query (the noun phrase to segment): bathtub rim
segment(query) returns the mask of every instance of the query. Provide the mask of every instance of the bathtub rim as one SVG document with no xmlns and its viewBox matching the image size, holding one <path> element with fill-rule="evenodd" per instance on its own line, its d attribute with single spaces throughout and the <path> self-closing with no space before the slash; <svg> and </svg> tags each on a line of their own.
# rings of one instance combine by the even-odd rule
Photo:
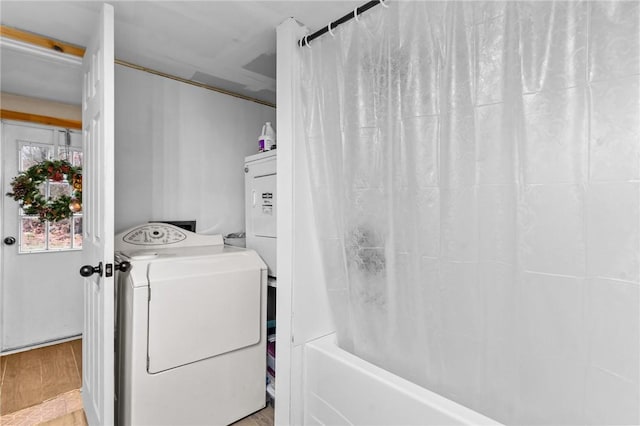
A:
<svg viewBox="0 0 640 426">
<path fill-rule="evenodd" d="M 460 424 L 473 425 L 487 425 L 498 426 L 503 424 L 495 420 L 428 389 L 407 380 L 369 362 L 343 349 L 338 346 L 336 333 L 332 333 L 307 342 L 304 347 L 316 350 L 338 362 L 351 366 L 361 374 L 365 374 L 373 379 L 386 384 L 394 390 L 430 408 L 441 412 Z"/>
</svg>

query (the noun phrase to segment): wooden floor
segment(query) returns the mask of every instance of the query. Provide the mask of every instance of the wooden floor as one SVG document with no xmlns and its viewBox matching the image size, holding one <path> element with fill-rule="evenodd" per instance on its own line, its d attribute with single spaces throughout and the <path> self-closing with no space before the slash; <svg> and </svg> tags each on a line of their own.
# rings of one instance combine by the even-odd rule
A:
<svg viewBox="0 0 640 426">
<path fill-rule="evenodd" d="M 81 409 L 45 422 L 40 423 L 40 425 L 53 426 L 86 426 L 87 422 L 86 418 L 82 409 Z"/>
<path fill-rule="evenodd" d="M 4 415 L 36 405 L 72 390 L 81 388 L 82 379 L 82 351 L 81 340 L 72 341 L 0 357 L 0 415 Z"/>
<path fill-rule="evenodd" d="M 270 405 L 265 408 L 257 412 L 252 415 L 232 424 L 232 426 L 274 426 L 274 409 Z"/>
<path fill-rule="evenodd" d="M 6 426 L 15 425 L 86 426 L 87 422 L 83 411 L 80 390 L 82 379 L 82 350 L 81 339 L 69 342 L 0 357 L 0 425 Z M 274 411 L 272 407 L 268 407 L 235 423 L 234 426 L 274 426 Z"/>
</svg>

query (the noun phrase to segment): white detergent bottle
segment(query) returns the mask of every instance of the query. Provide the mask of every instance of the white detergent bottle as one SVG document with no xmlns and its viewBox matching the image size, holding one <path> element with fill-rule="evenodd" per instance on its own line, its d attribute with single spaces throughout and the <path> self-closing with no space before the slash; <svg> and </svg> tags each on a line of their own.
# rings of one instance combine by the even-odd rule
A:
<svg viewBox="0 0 640 426">
<path fill-rule="evenodd" d="M 258 151 L 261 152 L 265 151 L 265 130 L 266 124 L 262 126 L 262 128 L 261 133 L 258 140 Z"/>
<path fill-rule="evenodd" d="M 268 151 L 276 148 L 276 134 L 274 130 L 271 125 L 271 122 L 266 122 L 263 126 L 261 135 L 259 141 L 259 151 Z"/>
</svg>

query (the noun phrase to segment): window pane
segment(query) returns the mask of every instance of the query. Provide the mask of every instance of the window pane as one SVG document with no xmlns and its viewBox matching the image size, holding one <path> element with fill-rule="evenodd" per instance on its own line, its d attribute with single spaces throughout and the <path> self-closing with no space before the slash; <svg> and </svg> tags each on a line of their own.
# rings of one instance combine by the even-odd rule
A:
<svg viewBox="0 0 640 426">
<path fill-rule="evenodd" d="M 21 241 L 20 250 L 21 252 L 35 250 L 44 250 L 46 246 L 45 239 L 45 224 L 40 222 L 37 218 L 21 218 L 21 236 L 20 243 Z"/>
<path fill-rule="evenodd" d="M 65 160 L 71 163 L 72 153 L 70 150 L 63 146 L 59 146 L 58 149 L 57 159 L 60 160 Z"/>
<path fill-rule="evenodd" d="M 83 155 L 82 151 L 72 148 L 62 147 L 62 146 L 58 148 L 58 159 L 68 161 L 72 166 L 77 167 L 82 167 Z"/>
<path fill-rule="evenodd" d="M 49 226 L 49 249 L 56 249 L 71 248 L 71 238 L 70 219 L 60 221 L 56 222 L 51 222 Z"/>
<path fill-rule="evenodd" d="M 49 158 L 50 147 L 45 146 L 27 145 L 23 145 L 20 149 L 20 170 L 22 171 L 26 170 L 37 163 L 45 160 Z"/>
<path fill-rule="evenodd" d="M 46 184 L 44 183 L 39 185 L 39 192 L 42 196 L 46 196 L 45 189 L 46 191 Z M 22 207 L 21 206 L 19 211 L 21 216 L 22 215 L 28 214 L 30 213 L 25 213 Z M 24 208 L 29 207 L 29 204 L 25 203 Z M 30 212 L 33 214 L 36 214 L 32 212 Z"/>
<path fill-rule="evenodd" d="M 20 252 L 75 249 L 82 248 L 82 215 L 75 215 L 65 221 L 41 223 L 34 213 L 27 209 L 20 209 Z M 69 147 L 62 145 L 50 145 L 22 142 L 19 151 L 19 163 L 20 171 L 24 171 L 37 163 L 54 158 L 68 161 L 75 167 L 82 167 L 83 154 L 80 147 Z M 62 182 L 48 181 L 39 186 L 39 190 L 44 197 L 56 199 L 63 195 L 71 195 L 72 189 L 70 182 Z"/>
<path fill-rule="evenodd" d="M 81 248 L 83 239 L 82 238 L 82 216 L 76 216 L 73 218 L 74 224 L 74 236 L 73 234 L 74 242 L 74 248 Z"/>
<path fill-rule="evenodd" d="M 76 149 L 69 147 L 63 146 L 59 146 L 58 149 L 57 159 L 61 160 L 65 160 L 75 166 L 80 166 L 81 164 L 78 159 L 78 153 L 81 161 L 81 152 Z"/>
<path fill-rule="evenodd" d="M 50 182 L 50 198 L 55 199 L 62 195 L 70 195 L 71 188 L 69 183 L 63 182 Z"/>
<path fill-rule="evenodd" d="M 83 161 L 83 153 L 80 151 L 72 151 L 72 153 L 71 164 L 75 167 L 82 167 Z"/>
</svg>

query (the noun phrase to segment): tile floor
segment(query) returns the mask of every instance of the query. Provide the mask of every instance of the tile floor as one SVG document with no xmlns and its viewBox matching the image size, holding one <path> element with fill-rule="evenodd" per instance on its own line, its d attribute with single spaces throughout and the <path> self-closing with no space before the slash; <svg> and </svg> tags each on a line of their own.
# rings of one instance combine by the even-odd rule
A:
<svg viewBox="0 0 640 426">
<path fill-rule="evenodd" d="M 63 425 L 86 426 L 87 422 L 82 407 L 82 401 L 80 389 L 76 389 L 57 396 L 41 403 L 15 412 L 3 415 L 0 419 L 0 424 L 8 426 L 29 426 L 42 424 L 59 426 Z"/>
<path fill-rule="evenodd" d="M 74 422 L 69 424 L 86 424 L 82 410 L 82 403 L 80 391 L 82 372 L 82 348 L 81 339 L 17 353 L 0 357 L 0 425 L 34 425 L 53 420 L 71 413 L 77 412 L 75 418 L 85 423 Z"/>
<path fill-rule="evenodd" d="M 274 409 L 270 405 L 265 408 L 257 412 L 252 415 L 240 420 L 237 422 L 232 424 L 232 426 L 274 426 Z"/>
<path fill-rule="evenodd" d="M 38 404 L 70 391 L 81 387 L 82 367 L 82 349 L 80 339 L 0 357 L 0 415 L 6 415 Z"/>
<path fill-rule="evenodd" d="M 81 339 L 0 357 L 0 426 L 29 426 L 33 425 L 62 426 L 86 426 L 87 422 L 82 407 L 81 388 L 82 376 L 82 350 Z M 270 406 L 232 424 L 236 426 L 274 426 L 274 408 Z"/>
</svg>

